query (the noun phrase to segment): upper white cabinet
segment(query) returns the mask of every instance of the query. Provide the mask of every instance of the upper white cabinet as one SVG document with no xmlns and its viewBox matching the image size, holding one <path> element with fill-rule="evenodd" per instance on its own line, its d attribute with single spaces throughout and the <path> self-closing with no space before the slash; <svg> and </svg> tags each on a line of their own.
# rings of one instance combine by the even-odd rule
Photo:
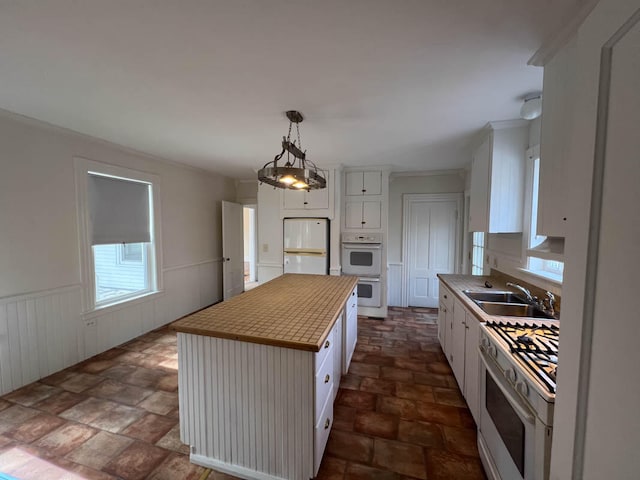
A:
<svg viewBox="0 0 640 480">
<path fill-rule="evenodd" d="M 283 209 L 288 210 L 296 210 L 325 209 L 329 209 L 330 204 L 329 199 L 331 194 L 333 194 L 333 185 L 331 181 L 331 172 L 323 172 L 327 181 L 327 187 L 323 189 L 307 191 L 301 190 L 293 190 L 289 189 L 283 190 Z"/>
<path fill-rule="evenodd" d="M 335 183 L 334 179 L 336 171 L 322 170 L 327 182 L 327 187 L 323 189 L 309 191 L 284 189 L 281 195 L 281 217 L 306 217 L 313 216 L 334 219 L 334 207 Z"/>
<path fill-rule="evenodd" d="M 358 230 L 381 231 L 385 226 L 386 205 L 388 201 L 388 171 L 373 168 L 369 170 L 352 170 L 344 173 L 344 213 L 343 230 Z"/>
<path fill-rule="evenodd" d="M 345 175 L 345 195 L 350 196 L 373 195 L 382 195 L 382 171 L 363 171 L 361 172 L 347 172 Z"/>
<path fill-rule="evenodd" d="M 487 132 L 483 141 L 473 154 L 470 193 L 471 198 L 469 222 L 469 230 L 474 231 L 494 233 L 508 233 L 521 232 L 523 228 L 523 215 L 525 172 L 525 153 L 528 143 L 528 122 L 523 120 L 500 122 L 490 122 L 486 128 Z"/>
<path fill-rule="evenodd" d="M 575 37 L 544 66 L 543 95 L 543 105 L 541 125 L 540 159 L 537 234 L 562 238 L 566 235 L 567 209 L 567 193 L 568 171 L 567 164 L 570 146 L 573 105 L 573 97 L 575 86 L 576 41 Z"/>
</svg>

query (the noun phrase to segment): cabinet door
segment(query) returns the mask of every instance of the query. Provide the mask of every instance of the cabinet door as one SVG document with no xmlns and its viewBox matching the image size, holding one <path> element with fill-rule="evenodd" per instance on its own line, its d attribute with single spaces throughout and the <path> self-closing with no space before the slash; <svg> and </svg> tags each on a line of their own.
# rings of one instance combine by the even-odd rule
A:
<svg viewBox="0 0 640 480">
<path fill-rule="evenodd" d="M 345 204 L 345 229 L 360 229 L 364 226 L 362 224 L 363 218 L 363 201 L 346 201 Z"/>
<path fill-rule="evenodd" d="M 492 136 L 489 134 L 485 140 L 475 152 L 473 156 L 471 177 L 470 194 L 469 232 L 488 232 L 489 206 L 490 165 L 491 147 L 491 140 Z"/>
<path fill-rule="evenodd" d="M 316 190 L 312 190 L 308 192 L 305 192 L 305 200 L 304 209 L 329 209 L 329 196 L 332 190 L 331 185 L 330 171 L 322 171 L 321 173 L 323 174 L 327 182 L 327 187 L 323 189 Z"/>
<path fill-rule="evenodd" d="M 345 194 L 348 196 L 358 195 L 362 195 L 364 193 L 362 191 L 364 187 L 363 184 L 363 172 L 346 172 L 345 177 Z"/>
<path fill-rule="evenodd" d="M 381 229 L 381 202 L 377 201 L 363 201 L 362 204 L 362 222 L 361 227 L 367 229 Z"/>
<path fill-rule="evenodd" d="M 307 192 L 303 191 L 291 190 L 287 189 L 283 191 L 283 208 L 288 210 L 295 209 L 303 209 L 305 206 L 306 199 L 305 197 Z"/>
<path fill-rule="evenodd" d="M 438 319 L 438 338 L 442 348 L 446 355 L 448 353 L 446 349 L 446 334 L 447 332 L 446 327 L 447 321 L 446 323 L 447 307 L 442 303 L 439 304 Z"/>
<path fill-rule="evenodd" d="M 362 195 L 382 195 L 382 173 L 379 171 L 372 171 L 370 172 L 363 172 L 363 178 Z"/>
<path fill-rule="evenodd" d="M 576 57 L 576 40 L 574 39 L 558 52 L 544 67 L 543 94 L 543 110 L 541 122 L 540 157 L 537 233 L 541 235 L 565 237 L 566 233 L 566 225 L 568 196 L 567 181 L 568 177 L 566 165 L 570 147 L 573 104 L 574 64 Z"/>
<path fill-rule="evenodd" d="M 457 299 L 454 303 L 453 312 L 451 348 L 451 366 L 460 389 L 464 393 L 465 371 L 465 353 L 466 311 L 462 304 Z"/>
<path fill-rule="evenodd" d="M 479 424 L 479 381 L 480 371 L 479 354 L 478 350 L 480 339 L 480 329 L 478 320 L 470 313 L 466 312 L 465 358 L 464 395 L 473 417 L 477 424 Z"/>
</svg>

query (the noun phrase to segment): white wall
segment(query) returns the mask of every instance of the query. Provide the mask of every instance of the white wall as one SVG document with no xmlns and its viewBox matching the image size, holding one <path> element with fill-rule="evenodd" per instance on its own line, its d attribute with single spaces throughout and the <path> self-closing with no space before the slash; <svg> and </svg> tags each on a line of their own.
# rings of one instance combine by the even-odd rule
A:
<svg viewBox="0 0 640 480">
<path fill-rule="evenodd" d="M 6 112 L 0 112 L 0 393 L 13 389 L 70 364 L 118 344 L 221 298 L 221 199 L 234 200 L 236 196 L 233 180 L 204 171 L 160 160 L 95 139 Z M 160 177 L 161 205 L 162 247 L 164 294 L 114 309 L 82 315 L 81 292 L 85 285 L 81 273 L 74 175 L 74 156 L 155 174 Z M 43 365 L 24 363 L 26 352 L 50 341 L 66 343 L 64 360 L 57 354 L 32 360 Z M 65 336 L 56 336 L 53 330 L 64 325 Z"/>
<path fill-rule="evenodd" d="M 259 186 L 258 193 L 258 283 L 264 283 L 283 274 L 283 225 L 280 213 L 281 190 L 275 188 L 266 184 Z"/>
<path fill-rule="evenodd" d="M 402 216 L 403 194 L 455 193 L 464 192 L 465 180 L 463 172 L 458 173 L 448 173 L 428 175 L 408 176 L 391 176 L 389 185 L 388 238 L 388 263 L 400 263 L 402 259 Z"/>
<path fill-rule="evenodd" d="M 389 306 L 401 306 L 403 302 L 402 285 L 403 240 L 402 236 L 403 222 L 403 194 L 459 193 L 464 192 L 465 184 L 465 175 L 463 170 L 456 172 L 446 172 L 413 176 L 395 175 L 390 177 L 389 190 L 387 263 L 388 267 L 388 275 L 387 298 Z"/>
<path fill-rule="evenodd" d="M 244 205 L 257 204 L 258 188 L 258 182 L 257 178 L 254 180 L 242 180 L 236 182 L 236 202 L 240 203 Z"/>
</svg>

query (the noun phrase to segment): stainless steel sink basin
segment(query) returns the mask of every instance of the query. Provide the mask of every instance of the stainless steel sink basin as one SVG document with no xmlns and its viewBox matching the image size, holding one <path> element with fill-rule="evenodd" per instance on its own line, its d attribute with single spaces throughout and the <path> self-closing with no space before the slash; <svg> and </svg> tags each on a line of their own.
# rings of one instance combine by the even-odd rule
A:
<svg viewBox="0 0 640 480">
<path fill-rule="evenodd" d="M 484 301 L 476 301 L 480 308 L 488 314 L 490 315 L 503 316 L 507 316 L 528 317 L 539 318 L 552 319 L 554 318 L 541 310 L 531 305 L 525 304 L 507 303 Z"/>
<path fill-rule="evenodd" d="M 527 304 L 526 300 L 522 299 L 512 292 L 504 291 L 476 292 L 478 291 L 465 290 L 464 292 L 468 297 L 476 302 L 498 302 L 512 304 Z"/>
</svg>

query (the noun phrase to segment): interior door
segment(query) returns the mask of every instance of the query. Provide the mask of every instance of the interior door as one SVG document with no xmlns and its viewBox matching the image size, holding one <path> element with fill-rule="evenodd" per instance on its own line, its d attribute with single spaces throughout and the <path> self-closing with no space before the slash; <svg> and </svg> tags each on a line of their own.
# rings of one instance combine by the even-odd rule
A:
<svg viewBox="0 0 640 480">
<path fill-rule="evenodd" d="M 408 227 L 405 231 L 408 236 L 408 244 L 407 261 L 409 266 L 408 271 L 408 305 L 413 306 L 437 308 L 439 303 L 438 282 L 437 273 L 454 273 L 456 264 L 457 213 L 459 200 L 450 197 L 446 198 L 430 198 L 426 195 L 408 200 L 407 211 Z"/>
<path fill-rule="evenodd" d="M 243 229 L 243 205 L 226 201 L 222 201 L 222 215 L 223 279 L 223 299 L 227 300 L 244 291 L 244 272 Z"/>
</svg>

